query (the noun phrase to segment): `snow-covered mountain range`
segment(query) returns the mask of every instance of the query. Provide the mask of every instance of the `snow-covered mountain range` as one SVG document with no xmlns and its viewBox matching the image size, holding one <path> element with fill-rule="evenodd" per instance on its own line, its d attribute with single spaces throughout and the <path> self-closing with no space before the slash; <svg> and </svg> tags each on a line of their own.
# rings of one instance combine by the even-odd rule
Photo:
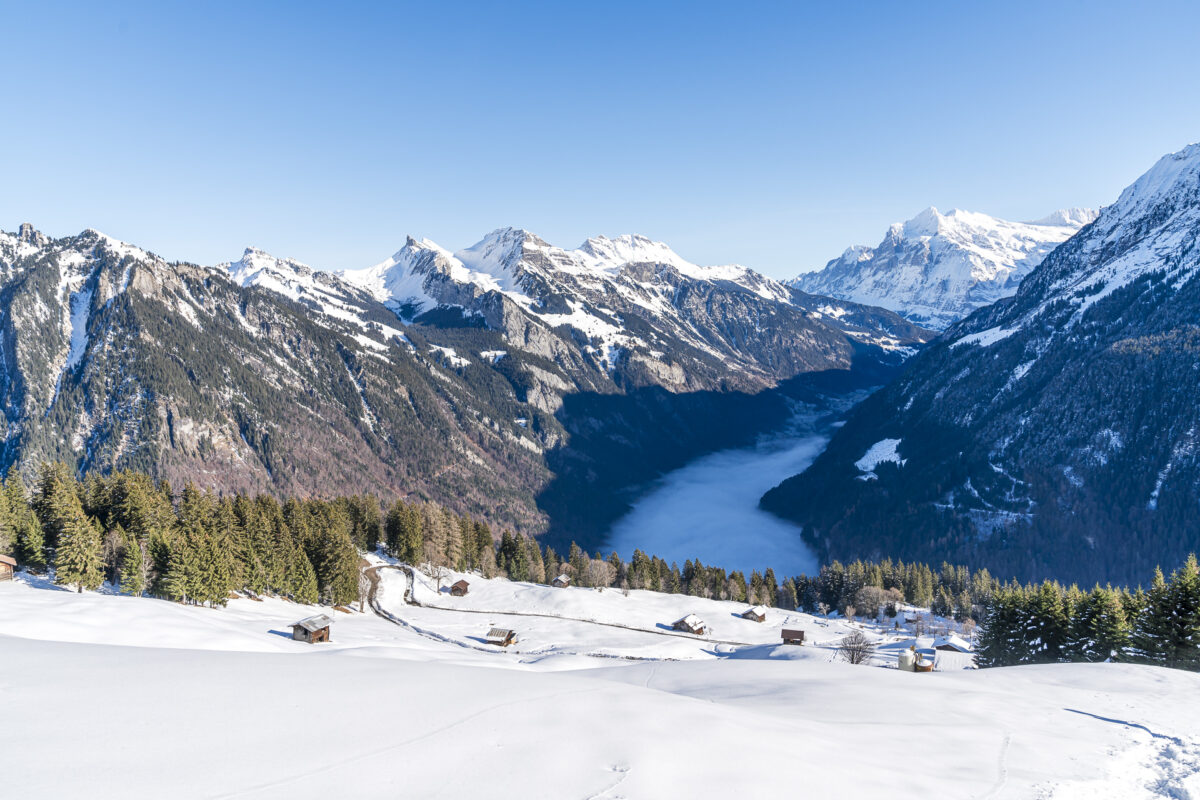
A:
<svg viewBox="0 0 1200 800">
<path fill-rule="evenodd" d="M 54 240 L 24 224 L 16 233 L 0 235 L 0 388 L 6 422 L 2 466 L 60 459 L 83 471 L 138 467 L 175 481 L 195 480 L 216 489 L 270 489 L 293 494 L 357 488 L 388 496 L 413 491 L 523 530 L 546 530 L 547 485 L 553 474 L 556 496 L 578 499 L 574 480 L 646 479 L 712 447 L 738 445 L 786 416 L 790 402 L 775 388 L 808 374 L 848 376 L 849 381 L 878 383 L 931 335 L 891 312 L 811 296 L 741 267 L 698 267 L 644 237 L 594 238 L 573 251 L 554 247 L 524 230 L 500 229 L 457 255 L 415 238 L 377 266 L 334 275 L 251 248 L 236 261 L 209 267 L 169 261 L 94 231 Z"/>
<path fill-rule="evenodd" d="M 1164 157 L 1083 230 L 1055 250 L 1022 282 L 1016 294 L 975 312 L 914 358 L 896 381 L 860 406 L 811 468 L 766 495 L 765 506 L 805 523 L 813 542 L 826 556 L 843 558 L 882 552 L 908 558 L 963 559 L 1029 578 L 1124 580 L 1182 558 L 1200 546 L 1195 519 L 1200 480 L 1200 325 L 1200 143 Z M 894 442 L 894 459 L 866 474 L 855 463 L 883 442 Z"/>
<path fill-rule="evenodd" d="M 877 247 L 853 246 L 819 271 L 801 274 L 790 284 L 806 291 L 895 310 L 914 322 L 940 331 L 978 308 L 1015 293 L 1019 284 L 1053 249 L 1097 217 L 1091 209 L 1065 209 L 1033 222 L 1008 222 L 985 214 L 955 209 L 943 214 L 931 206 L 907 222 L 892 225 Z"/>
</svg>

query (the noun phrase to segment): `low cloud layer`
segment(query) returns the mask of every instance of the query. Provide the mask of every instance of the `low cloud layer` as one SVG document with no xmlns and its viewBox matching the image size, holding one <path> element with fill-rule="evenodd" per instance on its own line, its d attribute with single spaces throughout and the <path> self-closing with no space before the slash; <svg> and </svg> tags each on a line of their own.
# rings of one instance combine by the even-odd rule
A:
<svg viewBox="0 0 1200 800">
<path fill-rule="evenodd" d="M 635 547 L 681 566 L 688 558 L 732 570 L 774 569 L 778 578 L 802 573 L 813 574 L 819 569 L 818 561 L 801 539 L 799 528 L 758 509 L 759 497 L 781 481 L 805 469 L 822 450 L 828 438 L 815 436 L 770 441 L 752 449 L 725 451 L 709 455 L 665 476 L 656 488 L 636 503 L 632 511 L 614 525 L 608 545 L 629 560 Z"/>
</svg>

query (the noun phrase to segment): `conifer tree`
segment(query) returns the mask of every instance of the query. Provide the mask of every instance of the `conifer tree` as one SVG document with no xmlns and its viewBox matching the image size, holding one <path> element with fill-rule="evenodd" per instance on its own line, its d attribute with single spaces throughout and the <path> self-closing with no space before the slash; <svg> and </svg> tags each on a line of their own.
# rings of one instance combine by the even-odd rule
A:
<svg viewBox="0 0 1200 800">
<path fill-rule="evenodd" d="M 55 582 L 61 585 L 74 585 L 80 593 L 85 589 L 93 590 L 99 587 L 103 580 L 103 570 L 100 532 L 97 524 L 85 517 L 76 494 L 72 492 L 60 497 L 55 511 L 58 529 L 58 545 L 55 551 Z"/>
<path fill-rule="evenodd" d="M 145 545 L 129 532 L 125 532 L 124 551 L 121 569 L 120 590 L 124 593 L 137 597 L 144 593 L 148 585 L 149 569 L 151 562 Z"/>
<path fill-rule="evenodd" d="M 1133 660 L 1143 663 L 1165 665 L 1166 658 L 1159 644 L 1167 637 L 1165 619 L 1169 606 L 1168 587 L 1161 568 L 1156 568 L 1151 587 L 1144 598 L 1130 637 L 1130 655 Z"/>
<path fill-rule="evenodd" d="M 1200 567 L 1194 554 L 1189 556 L 1184 565 L 1172 574 L 1163 606 L 1158 609 L 1160 620 L 1156 627 L 1161 631 L 1161 638 L 1158 643 L 1162 663 L 1169 667 L 1193 670 L 1200 669 Z"/>
<path fill-rule="evenodd" d="M 1070 636 L 1064 648 L 1064 656 L 1070 661 L 1100 662 L 1119 657 L 1127 647 L 1129 638 L 1129 628 L 1120 598 L 1111 588 L 1103 589 L 1098 585 L 1076 605 L 1070 624 Z"/>
<path fill-rule="evenodd" d="M 16 560 L 26 568 L 36 571 L 43 571 L 46 567 L 45 542 L 41 525 L 26 496 L 24 486 L 15 463 L 10 469 L 4 482 L 3 490 L 14 542 L 14 552 Z"/>
</svg>

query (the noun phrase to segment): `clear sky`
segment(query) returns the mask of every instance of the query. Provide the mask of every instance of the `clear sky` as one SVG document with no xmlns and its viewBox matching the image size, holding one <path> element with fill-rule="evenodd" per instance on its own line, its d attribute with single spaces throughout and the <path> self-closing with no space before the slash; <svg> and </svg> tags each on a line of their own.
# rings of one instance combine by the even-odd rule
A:
<svg viewBox="0 0 1200 800">
<path fill-rule="evenodd" d="M 555 244 L 574 246 L 591 234 L 645 233 L 699 264 L 740 262 L 782 278 L 820 265 L 852 243 L 877 244 L 887 226 L 929 206 L 966 208 L 1012 219 L 1038 218 L 1061 206 L 1102 206 L 1163 154 L 1200 138 L 1200 4 L 1193 2 L 919 3 L 415 3 L 19 3 L 0 0 L 5 35 L 0 50 L 4 97 L 0 121 L 0 230 L 28 221 L 55 237 L 93 227 L 171 258 L 210 263 L 236 258 L 248 244 L 326 268 L 361 267 L 384 259 L 412 233 L 456 250 L 507 224 L 528 228 Z"/>
</svg>

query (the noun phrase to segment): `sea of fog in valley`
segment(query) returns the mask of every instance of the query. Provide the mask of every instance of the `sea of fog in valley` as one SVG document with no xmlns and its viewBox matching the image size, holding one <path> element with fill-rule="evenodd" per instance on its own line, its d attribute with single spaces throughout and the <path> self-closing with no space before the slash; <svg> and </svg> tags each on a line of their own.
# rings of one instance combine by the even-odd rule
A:
<svg viewBox="0 0 1200 800">
<path fill-rule="evenodd" d="M 611 529 L 607 545 L 628 561 L 635 548 L 681 565 L 688 559 L 748 573 L 772 567 L 778 578 L 804 573 L 815 574 L 819 567 L 818 560 L 802 540 L 799 527 L 761 510 L 757 505 L 762 495 L 783 480 L 806 469 L 829 441 L 828 431 L 818 432 L 815 415 L 798 416 L 787 431 L 762 440 L 754 447 L 711 453 L 661 477 Z"/>
</svg>

